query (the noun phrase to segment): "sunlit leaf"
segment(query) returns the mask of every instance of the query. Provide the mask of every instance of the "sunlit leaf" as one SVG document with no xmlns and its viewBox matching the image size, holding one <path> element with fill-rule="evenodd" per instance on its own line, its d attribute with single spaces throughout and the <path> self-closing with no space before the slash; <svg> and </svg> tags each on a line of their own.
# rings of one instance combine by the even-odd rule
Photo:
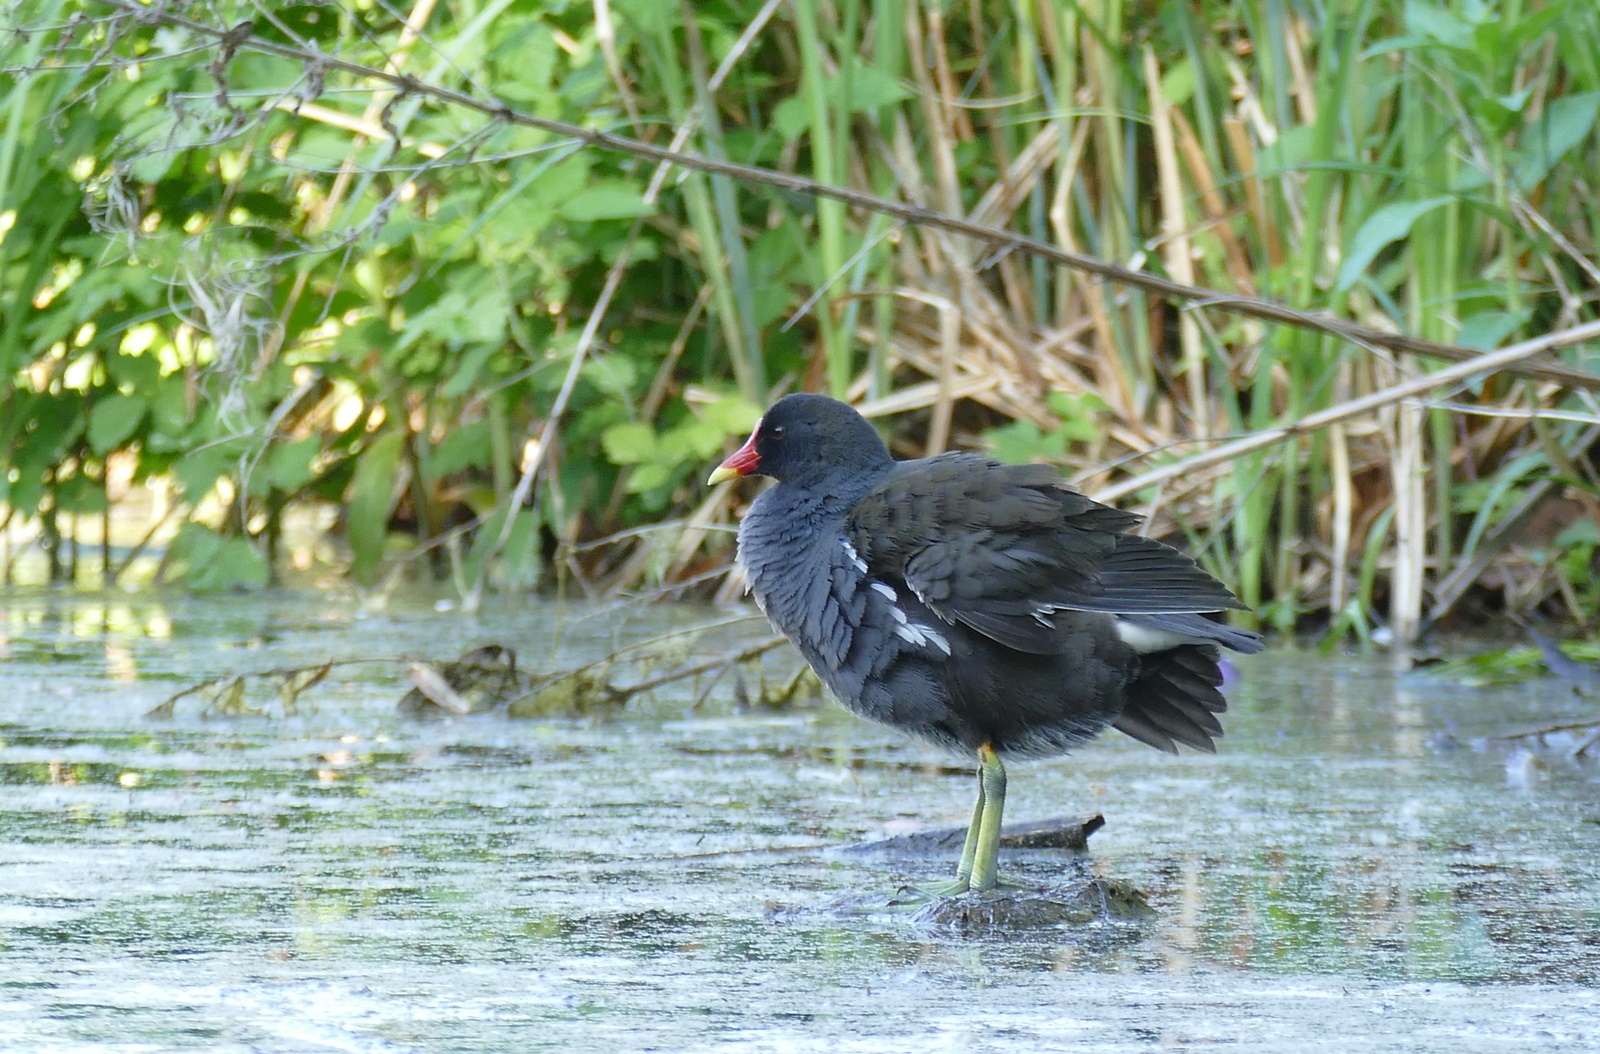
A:
<svg viewBox="0 0 1600 1054">
<path fill-rule="evenodd" d="M 615 464 L 622 465 L 636 464 L 649 460 L 657 443 L 656 433 L 647 424 L 628 422 L 607 428 L 602 435 L 602 445 L 607 457 Z"/>
<path fill-rule="evenodd" d="M 87 436 L 92 450 L 98 454 L 103 454 L 120 446 L 132 436 L 144 419 L 149 406 L 149 398 L 141 394 L 110 393 L 99 397 L 91 407 L 88 424 Z"/>
<path fill-rule="evenodd" d="M 609 219 L 622 219 L 648 215 L 655 211 L 655 207 L 644 201 L 641 186 L 618 180 L 594 184 L 581 191 L 560 207 L 560 214 L 565 220 L 582 222 Z"/>
</svg>

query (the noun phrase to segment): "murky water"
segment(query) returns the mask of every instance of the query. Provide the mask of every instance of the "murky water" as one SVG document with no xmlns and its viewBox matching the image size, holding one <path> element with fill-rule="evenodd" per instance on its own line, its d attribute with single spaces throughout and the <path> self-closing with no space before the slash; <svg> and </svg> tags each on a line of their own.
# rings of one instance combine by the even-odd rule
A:
<svg viewBox="0 0 1600 1054">
<path fill-rule="evenodd" d="M 823 705 L 760 715 L 733 712 L 725 684 L 698 710 L 685 683 L 614 720 L 517 722 L 491 717 L 418 725 L 397 718 L 398 666 L 347 667 L 307 695 L 299 715 L 201 720 L 190 706 L 166 723 L 142 715 L 184 684 L 207 676 L 367 655 L 450 656 L 491 640 L 516 647 L 525 666 L 569 661 L 710 613 L 654 608 L 627 620 L 524 605 L 469 619 L 415 601 L 363 619 L 351 603 L 303 594 L 240 601 L 7 597 L 0 645 L 0 1047 L 11 1050 L 466 1051 L 863 1051 L 1118 1050 L 1222 1044 L 1245 1051 L 1593 1049 L 1600 1045 L 1600 765 L 1470 746 L 1474 739 L 1600 707 L 1556 686 L 1490 691 L 1397 680 L 1375 661 L 1275 652 L 1242 663 L 1221 755 L 1173 759 L 1112 736 L 1071 759 L 1014 766 L 1009 815 L 1017 820 L 1092 809 L 1108 817 L 1087 853 L 1004 857 L 1014 874 L 1090 871 L 1143 889 L 1158 914 L 1146 921 L 956 937 L 922 931 L 905 914 L 838 910 L 841 897 L 942 877 L 951 861 L 859 858 L 819 848 L 967 818 L 972 782 L 961 765 Z M 1441 750 L 1440 731 L 1465 746 Z"/>
</svg>

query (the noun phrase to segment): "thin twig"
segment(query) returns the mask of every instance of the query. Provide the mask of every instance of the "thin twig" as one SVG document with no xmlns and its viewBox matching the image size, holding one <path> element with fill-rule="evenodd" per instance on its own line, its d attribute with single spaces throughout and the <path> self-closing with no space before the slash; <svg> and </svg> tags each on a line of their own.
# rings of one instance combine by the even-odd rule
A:
<svg viewBox="0 0 1600 1054">
<path fill-rule="evenodd" d="M 1600 724 L 1600 717 L 1592 719 L 1558 723 L 1492 737 L 1493 741 L 1512 741 L 1531 738 L 1539 738 L 1551 734 L 1589 730 Z"/>
<path fill-rule="evenodd" d="M 680 668 L 622 689 L 629 694 L 642 694 L 662 685 L 755 658 L 788 642 L 788 637 L 775 636 L 688 667 Z"/>
</svg>

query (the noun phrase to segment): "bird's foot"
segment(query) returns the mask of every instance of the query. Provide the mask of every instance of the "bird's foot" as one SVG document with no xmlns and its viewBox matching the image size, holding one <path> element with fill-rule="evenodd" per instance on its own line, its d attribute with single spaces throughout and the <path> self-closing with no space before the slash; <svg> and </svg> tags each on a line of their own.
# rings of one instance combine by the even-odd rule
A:
<svg viewBox="0 0 1600 1054">
<path fill-rule="evenodd" d="M 958 897 L 971 893 L 983 893 L 1003 889 L 1013 889 L 1022 888 L 1020 884 L 1002 879 L 997 879 L 993 885 L 983 890 L 974 885 L 970 877 L 959 876 L 951 881 L 904 887 L 897 898 L 899 903 L 921 903 Z"/>
</svg>

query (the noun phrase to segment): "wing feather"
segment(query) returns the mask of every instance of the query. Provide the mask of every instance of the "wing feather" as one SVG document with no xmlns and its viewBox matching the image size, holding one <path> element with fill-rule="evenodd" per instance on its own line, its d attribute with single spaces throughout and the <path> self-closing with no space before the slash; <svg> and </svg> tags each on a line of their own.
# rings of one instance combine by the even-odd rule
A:
<svg viewBox="0 0 1600 1054">
<path fill-rule="evenodd" d="M 898 464 L 885 480 L 856 504 L 846 533 L 874 577 L 904 582 L 939 619 L 967 626 L 1005 646 L 1027 653 L 1048 654 L 1057 648 L 1051 617 L 1057 611 L 1069 610 L 1124 615 L 1185 615 L 1243 607 L 1230 591 L 1187 556 L 1161 542 L 1129 533 L 1141 522 L 1136 515 L 1105 506 L 1063 486 L 1051 466 L 1009 466 L 975 454 L 952 454 Z"/>
</svg>

